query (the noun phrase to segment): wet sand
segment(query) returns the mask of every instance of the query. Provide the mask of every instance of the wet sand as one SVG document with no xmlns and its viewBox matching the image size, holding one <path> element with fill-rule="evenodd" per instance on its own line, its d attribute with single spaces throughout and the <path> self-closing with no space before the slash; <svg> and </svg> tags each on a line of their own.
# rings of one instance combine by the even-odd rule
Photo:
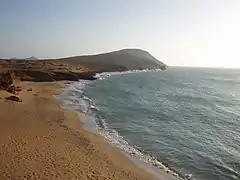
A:
<svg viewBox="0 0 240 180">
<path fill-rule="evenodd" d="M 10 95 L 4 91 L 0 91 L 0 179 L 6 180 L 21 179 L 50 179 L 63 180 L 67 179 L 94 180 L 117 179 L 121 180 L 128 179 L 135 179 L 144 180 L 155 179 L 152 175 L 139 167 L 133 162 L 127 158 L 117 149 L 108 144 L 102 137 L 90 132 L 84 130 L 81 122 L 78 118 L 77 114 L 69 110 L 60 108 L 61 101 L 54 98 L 53 95 L 59 94 L 60 90 L 64 83 L 26 83 L 22 85 L 23 89 L 19 95 L 23 102 L 15 102 L 3 99 Z M 26 91 L 31 87 L 33 91 Z M 162 179 L 166 180 L 166 175 Z"/>
</svg>

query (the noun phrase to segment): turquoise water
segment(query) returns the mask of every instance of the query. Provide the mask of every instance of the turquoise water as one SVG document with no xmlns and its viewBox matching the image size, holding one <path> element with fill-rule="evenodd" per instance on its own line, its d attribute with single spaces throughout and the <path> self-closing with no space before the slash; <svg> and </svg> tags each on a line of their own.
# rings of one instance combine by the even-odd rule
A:
<svg viewBox="0 0 240 180">
<path fill-rule="evenodd" d="M 157 167 L 170 172 L 176 176 L 180 176 L 186 179 L 213 180 L 240 180 L 240 70 L 220 69 L 174 68 L 170 68 L 166 71 L 154 72 L 143 72 L 112 75 L 101 75 L 99 80 L 90 82 L 86 81 L 82 81 L 71 84 L 69 88 L 63 93 L 68 105 L 78 111 L 83 112 L 92 118 L 92 123 L 98 132 L 115 145 L 121 148 L 131 155 Z"/>
</svg>

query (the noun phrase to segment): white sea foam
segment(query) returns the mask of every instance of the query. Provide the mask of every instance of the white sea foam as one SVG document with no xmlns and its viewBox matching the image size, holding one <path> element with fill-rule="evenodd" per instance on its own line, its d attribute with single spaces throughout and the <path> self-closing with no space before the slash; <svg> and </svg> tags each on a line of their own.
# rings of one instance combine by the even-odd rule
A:
<svg viewBox="0 0 240 180">
<path fill-rule="evenodd" d="M 150 155 L 147 154 L 142 152 L 131 145 L 126 141 L 125 141 L 123 137 L 118 134 L 117 131 L 113 130 L 114 129 L 109 129 L 106 123 L 102 123 L 104 124 L 104 128 L 99 127 L 98 129 L 98 133 L 104 137 L 105 137 L 106 140 L 115 146 L 121 149 L 125 152 L 134 157 L 148 164 L 150 164 L 155 167 L 163 170 L 168 173 L 172 174 L 174 176 L 179 179 L 182 179 L 182 177 L 177 173 L 170 169 L 162 163 Z M 187 176 L 186 177 L 186 179 L 189 179 Z M 104 120 L 103 122 L 105 122 Z"/>
<path fill-rule="evenodd" d="M 127 74 L 132 73 L 146 72 L 161 71 L 163 70 L 159 69 L 145 69 L 141 70 L 134 70 L 119 72 L 109 72 L 99 73 L 94 76 L 100 80 L 102 80 L 110 76 L 115 75 Z"/>
</svg>

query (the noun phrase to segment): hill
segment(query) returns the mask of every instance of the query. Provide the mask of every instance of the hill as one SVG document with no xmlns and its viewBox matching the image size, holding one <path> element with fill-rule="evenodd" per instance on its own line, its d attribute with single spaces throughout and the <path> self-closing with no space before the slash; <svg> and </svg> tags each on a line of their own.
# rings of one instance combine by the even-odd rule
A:
<svg viewBox="0 0 240 180">
<path fill-rule="evenodd" d="M 123 50 L 106 53 L 94 55 L 80 56 L 72 57 L 57 59 L 57 61 L 58 61 L 69 64 L 76 64 L 74 65 L 80 64 L 89 69 L 96 71 L 121 71 L 139 69 L 160 69 L 164 70 L 166 69 L 166 65 L 162 62 L 158 60 L 149 53 L 146 51 L 139 49 L 123 49 Z"/>
<path fill-rule="evenodd" d="M 39 59 L 33 56 L 26 58 L 18 58 L 14 57 L 9 60 L 37 60 Z"/>
<path fill-rule="evenodd" d="M 20 60 L 17 59 L 3 60 L 0 61 L 0 70 L 1 76 L 12 77 L 19 79 L 23 81 L 47 81 L 70 80 L 75 81 L 79 79 L 83 79 L 92 80 L 96 79 L 95 76 L 96 73 L 107 72 L 125 71 L 130 70 L 153 69 L 159 69 L 166 70 L 166 65 L 155 58 L 149 53 L 145 51 L 138 49 L 126 49 L 118 51 L 95 55 L 80 56 L 56 59 L 40 60 L 31 57 L 30 60 L 26 59 Z M 4 75 L 7 72 L 11 74 Z"/>
<path fill-rule="evenodd" d="M 37 60 L 39 59 L 33 56 L 32 56 L 25 59 L 26 60 Z"/>
</svg>

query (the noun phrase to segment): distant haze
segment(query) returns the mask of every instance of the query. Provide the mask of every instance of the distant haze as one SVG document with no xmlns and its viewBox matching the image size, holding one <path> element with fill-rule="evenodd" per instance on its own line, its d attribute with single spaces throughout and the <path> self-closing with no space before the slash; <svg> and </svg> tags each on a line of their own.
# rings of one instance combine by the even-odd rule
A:
<svg viewBox="0 0 240 180">
<path fill-rule="evenodd" d="M 140 48 L 148 51 L 158 59 L 169 65 L 188 66 L 229 67 L 240 67 L 240 0 L 234 0 L 148 0 L 98 0 L 43 0 L 39 1 L 27 0 L 2 0 L 0 4 L 0 58 L 27 58 L 31 56 L 39 58 L 50 58 L 74 56 L 89 54 L 94 54 L 118 50 L 125 48 Z"/>
</svg>

